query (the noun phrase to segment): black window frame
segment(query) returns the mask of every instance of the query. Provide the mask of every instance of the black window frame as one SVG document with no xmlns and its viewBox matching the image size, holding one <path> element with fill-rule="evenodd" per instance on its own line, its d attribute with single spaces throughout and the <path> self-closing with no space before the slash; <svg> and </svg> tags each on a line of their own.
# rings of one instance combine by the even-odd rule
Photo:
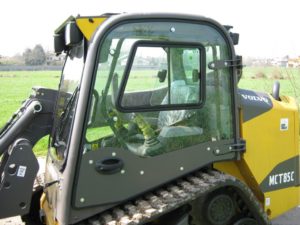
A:
<svg viewBox="0 0 300 225">
<path fill-rule="evenodd" d="M 121 82 L 119 92 L 118 90 L 117 98 L 115 106 L 118 111 L 126 113 L 143 112 L 159 111 L 178 110 L 182 110 L 197 109 L 202 108 L 205 103 L 206 97 L 206 53 L 205 48 L 202 44 L 198 43 L 184 42 L 175 42 L 159 41 L 139 40 L 134 43 L 130 51 L 127 63 L 125 67 L 124 75 Z M 138 47 L 161 47 L 194 48 L 199 49 L 200 59 L 199 66 L 200 64 L 199 79 L 199 88 L 200 90 L 199 95 L 199 99 L 198 103 L 184 104 L 177 104 L 159 105 L 148 107 L 140 106 L 135 106 L 131 107 L 127 106 L 122 106 L 122 101 L 125 91 L 125 90 L 136 53 Z"/>
</svg>

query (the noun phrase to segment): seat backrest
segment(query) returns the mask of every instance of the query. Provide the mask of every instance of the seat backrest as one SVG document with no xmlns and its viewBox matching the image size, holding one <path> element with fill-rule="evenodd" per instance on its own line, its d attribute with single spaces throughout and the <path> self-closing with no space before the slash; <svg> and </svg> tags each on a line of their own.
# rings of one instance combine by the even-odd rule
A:
<svg viewBox="0 0 300 225">
<path fill-rule="evenodd" d="M 189 85 L 183 80 L 177 80 L 173 82 L 172 82 L 170 91 L 171 95 L 170 98 L 171 104 L 182 104 L 195 103 L 197 98 L 199 95 L 199 86 L 197 85 Z M 181 121 L 189 117 L 189 115 L 193 113 L 195 111 L 193 110 L 172 110 L 170 111 L 162 111 L 159 113 L 158 122 L 158 127 L 161 128 L 165 126 L 169 126 L 179 121 Z M 167 94 L 164 98 L 162 102 L 162 105 L 168 104 L 169 99 L 169 95 Z"/>
</svg>

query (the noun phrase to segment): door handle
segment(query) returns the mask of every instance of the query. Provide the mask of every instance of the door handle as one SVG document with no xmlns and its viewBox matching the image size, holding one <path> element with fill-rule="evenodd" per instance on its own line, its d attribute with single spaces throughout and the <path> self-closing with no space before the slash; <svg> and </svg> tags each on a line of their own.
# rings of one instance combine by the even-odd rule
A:
<svg viewBox="0 0 300 225">
<path fill-rule="evenodd" d="M 124 165 L 123 160 L 119 158 L 113 157 L 109 157 L 98 161 L 95 163 L 95 168 L 99 173 L 106 174 L 111 174 L 119 172 L 123 167 Z"/>
</svg>

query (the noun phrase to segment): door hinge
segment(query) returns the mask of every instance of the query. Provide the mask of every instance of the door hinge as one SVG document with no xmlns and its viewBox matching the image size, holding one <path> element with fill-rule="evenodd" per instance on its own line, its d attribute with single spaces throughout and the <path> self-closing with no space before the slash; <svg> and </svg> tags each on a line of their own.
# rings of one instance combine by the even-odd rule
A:
<svg viewBox="0 0 300 225">
<path fill-rule="evenodd" d="M 239 69 L 243 68 L 242 57 L 243 56 L 236 56 L 235 59 L 231 60 L 216 60 L 209 63 L 208 64 L 208 68 L 212 70 L 216 70 L 221 69 L 235 67 L 238 69 Z"/>
<path fill-rule="evenodd" d="M 245 152 L 246 150 L 246 141 L 242 139 L 240 139 L 236 142 L 238 143 L 231 144 L 230 147 L 229 146 L 231 152 Z"/>
<path fill-rule="evenodd" d="M 235 143 L 226 145 L 226 147 L 218 148 L 214 149 L 213 151 L 215 155 L 222 155 L 229 154 L 234 152 L 235 153 L 242 153 L 246 151 L 246 141 L 242 139 L 240 139 Z"/>
</svg>

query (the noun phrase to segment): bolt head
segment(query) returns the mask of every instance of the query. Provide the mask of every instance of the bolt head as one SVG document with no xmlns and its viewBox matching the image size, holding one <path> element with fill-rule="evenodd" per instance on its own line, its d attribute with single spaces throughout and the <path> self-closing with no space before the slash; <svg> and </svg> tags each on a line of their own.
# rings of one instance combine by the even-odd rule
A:
<svg viewBox="0 0 300 225">
<path fill-rule="evenodd" d="M 174 33 L 176 31 L 175 27 L 171 27 L 170 30 L 170 32 Z"/>
<path fill-rule="evenodd" d="M 142 171 L 144 170 L 140 171 L 140 175 L 144 175 L 144 171 Z"/>
<path fill-rule="evenodd" d="M 80 198 L 80 202 L 82 203 L 86 201 L 85 200 L 84 198 Z"/>
</svg>

